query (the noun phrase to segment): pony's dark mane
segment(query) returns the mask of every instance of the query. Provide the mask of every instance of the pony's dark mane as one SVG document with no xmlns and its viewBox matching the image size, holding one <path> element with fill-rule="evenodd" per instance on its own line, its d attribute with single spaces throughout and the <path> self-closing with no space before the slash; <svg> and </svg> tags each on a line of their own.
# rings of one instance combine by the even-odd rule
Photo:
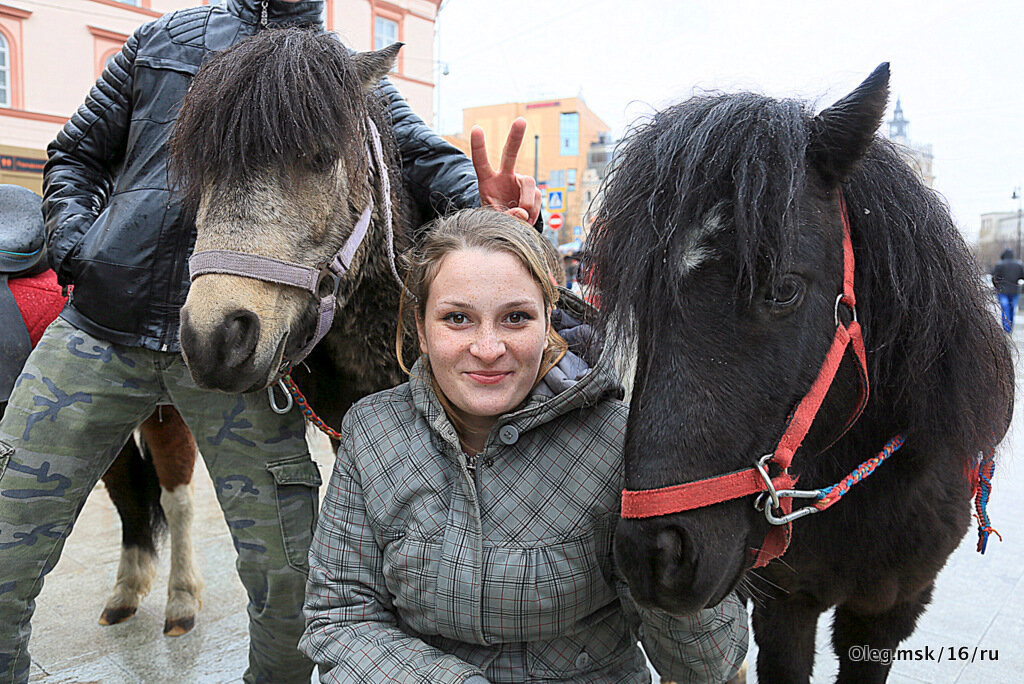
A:
<svg viewBox="0 0 1024 684">
<path fill-rule="evenodd" d="M 1010 348 L 993 312 L 991 291 L 985 286 L 977 264 L 941 197 L 923 184 L 893 143 L 877 138 L 843 189 L 848 205 L 859 279 L 858 307 L 863 325 L 875 403 L 904 417 L 908 433 L 925 448 L 946 444 L 967 457 L 990 447 L 1002 437 L 1011 419 L 1014 388 Z"/>
<path fill-rule="evenodd" d="M 709 214 L 716 211 L 728 224 L 735 246 L 737 296 L 751 298 L 757 289 L 785 273 L 800 223 L 797 198 L 806 190 L 811 171 L 806 160 L 813 115 L 805 103 L 744 93 L 701 95 L 664 110 L 632 129 L 617 151 L 584 258 L 594 268 L 606 338 L 621 342 L 635 339 L 637 321 L 665 318 L 665 301 L 651 296 L 650 283 L 673 276 L 665 261 L 677 232 L 692 230 Z M 849 210 L 857 263 L 857 296 L 867 349 L 874 405 L 907 421 L 902 428 L 931 444 L 942 442 L 960 454 L 974 453 L 1001 437 L 1010 418 L 1013 391 L 1008 346 L 989 308 L 978 268 L 941 198 L 921 183 L 890 143 L 877 139 L 843 188 Z"/>
<path fill-rule="evenodd" d="M 365 173 L 365 121 L 369 113 L 379 122 L 381 106 L 368 101 L 346 48 L 332 35 L 316 28 L 265 29 L 214 57 L 195 76 L 176 121 L 171 146 L 171 166 L 184 194 L 194 205 L 199 191 L 211 184 L 230 186 L 270 171 L 286 182 L 301 164 L 313 170 L 329 170 L 336 159 L 343 159 L 351 174 Z"/>
</svg>

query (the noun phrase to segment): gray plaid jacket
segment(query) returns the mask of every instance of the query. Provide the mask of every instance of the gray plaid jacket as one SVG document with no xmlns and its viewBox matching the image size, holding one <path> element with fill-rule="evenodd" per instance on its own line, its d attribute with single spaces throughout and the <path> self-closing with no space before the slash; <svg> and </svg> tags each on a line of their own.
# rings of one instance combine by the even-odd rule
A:
<svg viewBox="0 0 1024 684">
<path fill-rule="evenodd" d="M 454 430 L 417 363 L 409 383 L 369 396 L 352 407 L 341 426 L 344 435 L 310 552 L 306 605 L 307 627 L 299 648 L 320 666 L 321 682 L 411 682 L 430 684 L 453 682 L 561 682 L 600 684 L 650 682 L 650 675 L 637 644 L 639 638 L 663 679 L 679 682 L 722 682 L 734 675 L 747 650 L 747 610 L 733 594 L 716 607 L 687 618 L 637 608 L 615 572 L 611 548 L 623 482 L 622 453 L 627 409 L 608 360 L 603 359 L 589 374 L 553 398 L 535 395 L 495 425 L 473 471 L 468 467 Z"/>
</svg>

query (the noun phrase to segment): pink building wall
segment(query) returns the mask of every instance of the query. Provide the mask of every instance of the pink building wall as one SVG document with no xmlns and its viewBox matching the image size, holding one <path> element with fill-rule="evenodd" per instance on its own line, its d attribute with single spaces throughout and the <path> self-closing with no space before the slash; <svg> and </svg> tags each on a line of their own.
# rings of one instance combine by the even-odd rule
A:
<svg viewBox="0 0 1024 684">
<path fill-rule="evenodd" d="M 113 0 L 0 0 L 0 32 L 9 44 L 11 107 L 0 106 L 0 183 L 17 183 L 39 192 L 42 180 L 37 168 L 45 158 L 45 148 L 84 99 L 108 59 L 138 26 L 153 20 L 166 12 L 206 3 L 210 0 L 140 0 L 141 8 Z M 427 123 L 433 122 L 434 56 L 434 25 L 440 0 L 325 0 L 327 25 L 354 49 L 365 50 L 373 48 L 374 17 L 378 15 L 398 23 L 399 39 L 406 44 L 401 53 L 398 72 L 391 79 L 418 113 Z"/>
</svg>

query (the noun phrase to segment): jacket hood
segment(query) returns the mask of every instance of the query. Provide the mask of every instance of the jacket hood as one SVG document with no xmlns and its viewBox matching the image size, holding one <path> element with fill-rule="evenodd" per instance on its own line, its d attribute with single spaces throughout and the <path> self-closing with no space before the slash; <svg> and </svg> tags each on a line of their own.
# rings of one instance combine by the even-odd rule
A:
<svg viewBox="0 0 1024 684">
<path fill-rule="evenodd" d="M 534 428 L 575 410 L 595 405 L 604 398 L 621 399 L 624 394 L 610 350 L 593 337 L 592 329 L 585 322 L 593 319 L 595 312 L 591 307 L 570 291 L 560 288 L 560 297 L 556 311 L 552 314 L 552 322 L 569 344 L 570 351 L 557 367 L 551 370 L 519 407 L 500 417 L 491 432 L 492 439 L 503 425 L 512 425 L 520 432 Z M 434 430 L 447 438 L 454 438 L 451 425 L 430 383 L 422 359 L 418 359 L 412 368 L 409 382 L 414 404 Z M 558 375 L 547 382 L 547 375 Z"/>
<path fill-rule="evenodd" d="M 324 7 L 324 0 L 304 0 L 292 3 L 281 0 L 269 0 L 267 8 L 268 18 L 268 24 L 275 25 L 289 23 L 314 24 L 322 28 L 323 24 L 321 19 Z M 228 0 L 227 5 L 228 11 L 237 16 L 246 23 L 255 25 L 259 23 L 262 11 L 262 0 Z"/>
<path fill-rule="evenodd" d="M 1000 258 L 1004 260 L 1008 259 L 1012 259 L 1014 258 L 1014 254 L 1012 250 L 1008 249 L 1005 249 Z"/>
</svg>

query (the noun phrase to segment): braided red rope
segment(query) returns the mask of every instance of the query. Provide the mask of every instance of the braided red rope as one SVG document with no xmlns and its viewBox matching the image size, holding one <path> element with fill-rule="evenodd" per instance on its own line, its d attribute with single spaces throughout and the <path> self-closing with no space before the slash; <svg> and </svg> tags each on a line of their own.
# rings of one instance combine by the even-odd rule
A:
<svg viewBox="0 0 1024 684">
<path fill-rule="evenodd" d="M 312 409 L 309 405 L 304 395 L 294 382 L 289 373 L 282 378 L 282 382 L 308 421 L 331 438 L 338 441 L 342 439 L 342 434 L 328 426 Z"/>
<path fill-rule="evenodd" d="M 978 522 L 978 538 L 977 552 L 984 554 L 990 534 L 994 534 L 1002 541 L 1001 534 L 991 526 L 991 522 L 987 513 L 987 504 L 991 494 L 992 480 L 995 465 L 993 449 L 984 454 L 979 458 L 971 472 L 971 480 L 974 484 L 975 516 Z"/>
</svg>

